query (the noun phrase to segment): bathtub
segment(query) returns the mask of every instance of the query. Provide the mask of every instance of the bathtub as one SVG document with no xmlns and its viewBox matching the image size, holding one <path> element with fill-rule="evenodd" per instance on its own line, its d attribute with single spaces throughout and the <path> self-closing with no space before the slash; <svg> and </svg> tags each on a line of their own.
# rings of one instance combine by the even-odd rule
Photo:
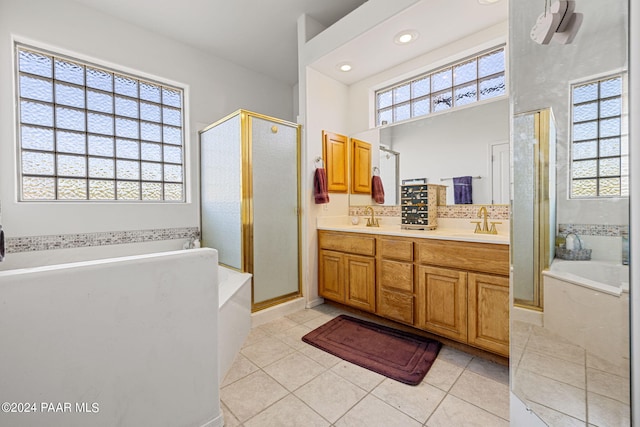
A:
<svg viewBox="0 0 640 427">
<path fill-rule="evenodd" d="M 251 328 L 251 273 L 241 273 L 223 266 L 218 266 L 219 284 L 219 321 L 218 325 L 219 345 L 219 374 L 218 379 L 221 384 L 235 357 L 240 350 Z"/>
<path fill-rule="evenodd" d="M 548 270 L 543 272 L 543 285 L 544 307 L 543 318 L 544 328 L 563 337 L 569 341 L 584 348 L 588 352 L 616 364 L 628 364 L 629 359 L 629 273 L 628 266 L 604 261 L 571 261 L 555 259 Z"/>
<path fill-rule="evenodd" d="M 218 252 L 212 249 L 196 249 L 2 271 L 0 275 L 0 355 L 1 401 L 17 403 L 16 413 L 0 412 L 0 425 L 94 426 L 185 425 L 215 427 L 223 424 L 219 401 L 217 350 L 224 345 L 218 341 Z M 20 413 L 28 401 L 32 414 Z M 227 303 L 233 305 L 233 295 Z"/>
</svg>

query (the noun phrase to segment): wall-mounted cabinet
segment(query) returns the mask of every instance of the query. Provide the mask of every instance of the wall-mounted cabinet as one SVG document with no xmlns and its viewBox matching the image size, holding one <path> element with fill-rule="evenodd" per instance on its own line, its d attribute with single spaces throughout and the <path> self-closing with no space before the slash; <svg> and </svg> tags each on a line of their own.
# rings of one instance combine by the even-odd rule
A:
<svg viewBox="0 0 640 427">
<path fill-rule="evenodd" d="M 339 134 L 323 131 L 322 135 L 323 141 L 323 155 L 327 176 L 327 188 L 329 192 L 343 193 L 347 193 L 349 187 L 348 178 L 348 137 Z"/>
<path fill-rule="evenodd" d="M 372 161 L 371 144 L 357 139 L 351 138 L 351 193 L 358 194 L 371 194 L 371 165 Z"/>
</svg>

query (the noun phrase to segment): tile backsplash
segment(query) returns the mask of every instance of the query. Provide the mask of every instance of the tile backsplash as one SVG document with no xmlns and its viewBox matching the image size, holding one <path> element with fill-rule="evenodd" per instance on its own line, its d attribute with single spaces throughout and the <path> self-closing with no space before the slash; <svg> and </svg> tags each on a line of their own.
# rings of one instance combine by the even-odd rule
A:
<svg viewBox="0 0 640 427">
<path fill-rule="evenodd" d="M 182 228 L 173 228 L 108 232 L 82 233 L 51 235 L 32 236 L 20 237 L 12 237 L 6 239 L 6 253 L 14 253 L 62 249 L 135 243 L 168 240 L 195 238 L 199 237 L 199 227 L 184 227 Z"/>
<path fill-rule="evenodd" d="M 438 218 L 467 219 L 473 219 L 477 218 L 478 209 L 482 206 L 486 206 L 489 218 L 506 220 L 510 219 L 509 210 L 509 205 L 446 205 L 444 206 L 437 206 L 437 212 Z M 400 206 L 380 206 L 372 205 L 376 216 L 385 217 L 398 217 L 402 214 Z M 365 206 L 350 206 L 349 211 L 349 216 L 366 216 L 365 210 Z"/>
</svg>

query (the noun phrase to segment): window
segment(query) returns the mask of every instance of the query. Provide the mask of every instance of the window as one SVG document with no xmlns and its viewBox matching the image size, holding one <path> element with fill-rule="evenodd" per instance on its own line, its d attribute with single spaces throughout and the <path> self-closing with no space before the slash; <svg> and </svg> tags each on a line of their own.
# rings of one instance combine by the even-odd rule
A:
<svg viewBox="0 0 640 427">
<path fill-rule="evenodd" d="M 601 79 L 573 85 L 571 89 L 572 99 L 571 190 L 571 198 L 612 197 L 628 196 L 628 144 L 627 133 L 623 125 L 625 108 L 623 100 L 623 75 L 616 75 Z"/>
<path fill-rule="evenodd" d="M 184 201 L 183 90 L 73 59 L 22 46 L 16 45 L 18 86 L 21 200 L 158 201 Z"/>
<path fill-rule="evenodd" d="M 505 62 L 504 47 L 417 77 L 409 81 L 376 92 L 376 126 L 393 123 L 457 107 L 492 98 L 506 94 L 505 75 Z"/>
</svg>

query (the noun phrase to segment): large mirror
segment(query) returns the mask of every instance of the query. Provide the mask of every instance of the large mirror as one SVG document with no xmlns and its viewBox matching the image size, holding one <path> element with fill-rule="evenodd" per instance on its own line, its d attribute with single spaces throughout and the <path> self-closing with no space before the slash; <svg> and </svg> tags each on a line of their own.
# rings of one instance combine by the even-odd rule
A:
<svg viewBox="0 0 640 427">
<path fill-rule="evenodd" d="M 512 249 L 520 255 L 539 252 L 543 236 L 558 233 L 553 242 L 555 256 L 548 267 L 538 257 L 518 258 L 513 262 L 513 294 L 517 301 L 511 312 L 511 372 L 512 408 L 519 405 L 533 412 L 542 422 L 528 425 L 563 426 L 567 425 L 630 426 L 629 288 L 628 255 L 629 223 L 627 78 L 628 24 L 628 0 L 612 0 L 605 3 L 597 0 L 575 2 L 576 11 L 584 16 L 575 40 L 568 44 L 538 44 L 530 38 L 530 31 L 548 3 L 521 0 L 510 2 L 510 73 L 512 110 L 514 173 Z M 540 183 L 531 171 L 541 163 L 529 154 L 529 144 L 537 144 L 541 136 L 534 131 L 527 133 L 536 111 L 550 110 L 555 118 L 555 145 L 556 167 L 549 170 L 550 178 L 556 178 L 555 195 L 547 204 L 535 198 L 534 190 Z M 548 225 L 531 213 L 537 209 L 547 212 Z"/>
<path fill-rule="evenodd" d="M 461 108 L 432 114 L 425 117 L 389 125 L 353 135 L 352 137 L 372 143 L 372 164 L 378 168 L 374 173 L 380 173 L 385 190 L 385 205 L 398 205 L 399 185 L 404 181 L 426 178 L 428 183 L 448 186 L 446 204 L 451 205 L 455 203 L 453 191 L 453 177 L 472 176 L 473 204 L 509 204 L 509 151 L 509 101 L 507 96 Z M 372 205 L 371 197 L 359 194 L 350 194 L 350 206 Z"/>
</svg>

